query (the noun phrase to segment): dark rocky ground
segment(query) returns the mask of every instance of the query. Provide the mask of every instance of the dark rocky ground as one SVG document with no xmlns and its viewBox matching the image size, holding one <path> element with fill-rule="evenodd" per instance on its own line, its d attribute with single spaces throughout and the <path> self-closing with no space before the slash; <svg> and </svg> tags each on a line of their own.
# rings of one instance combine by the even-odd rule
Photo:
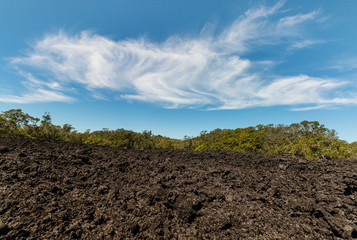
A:
<svg viewBox="0 0 357 240">
<path fill-rule="evenodd" d="M 357 160 L 341 161 L 337 160 L 311 161 L 221 150 L 196 152 L 181 150 L 121 150 L 89 145 L 15 139 L 0 139 L 0 239 L 341 239 L 357 238 Z"/>
</svg>

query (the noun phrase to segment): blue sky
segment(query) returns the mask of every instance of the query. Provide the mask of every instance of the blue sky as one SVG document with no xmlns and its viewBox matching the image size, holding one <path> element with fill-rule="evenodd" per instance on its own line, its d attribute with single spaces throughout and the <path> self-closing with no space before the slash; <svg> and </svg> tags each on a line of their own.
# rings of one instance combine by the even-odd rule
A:
<svg viewBox="0 0 357 240">
<path fill-rule="evenodd" d="M 357 140 L 357 32 L 355 24 L 357 20 L 357 1 L 325 1 L 321 0 L 285 1 L 255 1 L 165 0 L 80 1 L 14 0 L 10 1 L 0 0 L 0 111 L 18 107 L 31 115 L 39 117 L 45 112 L 50 112 L 55 124 L 71 123 L 78 131 L 123 128 L 136 131 L 151 130 L 155 134 L 178 138 L 185 136 L 197 136 L 202 130 L 225 129 L 253 126 L 260 124 L 289 124 L 306 120 L 317 121 L 338 132 L 341 139 L 351 142 Z"/>
</svg>

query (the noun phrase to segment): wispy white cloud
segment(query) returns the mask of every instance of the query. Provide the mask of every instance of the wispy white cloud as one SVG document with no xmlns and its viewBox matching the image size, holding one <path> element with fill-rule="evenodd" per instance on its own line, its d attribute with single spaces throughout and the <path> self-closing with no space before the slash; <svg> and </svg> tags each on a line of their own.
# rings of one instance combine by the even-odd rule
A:
<svg viewBox="0 0 357 240">
<path fill-rule="evenodd" d="M 324 41 L 320 40 L 313 40 L 309 39 L 305 39 L 303 40 L 294 42 L 291 46 L 291 49 L 301 49 L 311 47 L 312 45 L 324 43 Z"/>
<path fill-rule="evenodd" d="M 357 104 L 356 99 L 344 98 L 326 98 L 327 95 L 331 94 L 331 90 L 341 87 L 348 83 L 342 82 L 338 82 L 331 79 L 314 78 L 306 75 L 299 75 L 299 76 L 280 78 L 274 80 L 265 85 L 262 84 L 256 85 L 252 92 L 246 97 L 241 99 L 237 98 L 226 99 L 225 104 L 219 108 L 224 109 L 234 109 L 261 106 L 271 106 L 284 105 L 288 106 L 301 105 L 310 105 L 307 109 L 313 107 L 317 109 L 317 106 L 324 106 L 336 104 Z"/>
<path fill-rule="evenodd" d="M 304 21 L 315 19 L 319 12 L 318 11 L 314 11 L 306 14 L 300 14 L 292 16 L 282 17 L 284 18 L 279 19 L 278 24 L 278 28 L 281 29 L 286 29 L 290 27 L 294 27 L 301 23 L 306 22 Z"/>
<path fill-rule="evenodd" d="M 310 111 L 314 110 L 321 109 L 329 108 L 331 106 L 327 105 L 318 105 L 318 106 L 302 107 L 297 108 L 293 108 L 290 110 L 295 111 Z"/>
<path fill-rule="evenodd" d="M 357 70 L 357 57 L 352 57 L 346 56 L 344 57 L 340 57 L 339 59 L 335 59 L 333 63 L 330 63 L 330 67 L 329 65 L 328 68 L 333 69 L 344 71 L 351 71 Z"/>
<path fill-rule="evenodd" d="M 14 101 L 24 102 L 50 101 L 72 101 L 73 97 L 68 97 L 73 85 L 89 90 L 96 99 L 111 99 L 101 92 L 109 90 L 114 98 L 119 96 L 125 99 L 156 103 L 168 108 L 177 108 L 181 107 L 215 109 L 239 109 L 260 106 L 289 105 L 299 105 L 304 104 L 322 106 L 321 104 L 341 104 L 337 97 L 327 93 L 345 84 L 331 79 L 316 78 L 305 75 L 269 78 L 264 76 L 263 69 L 269 67 L 273 61 L 256 62 L 242 56 L 260 46 L 283 44 L 290 48 L 300 49 L 315 44 L 316 40 L 305 39 L 301 31 L 302 24 L 318 17 L 318 11 L 305 14 L 279 17 L 282 1 L 272 7 L 262 7 L 248 11 L 237 19 L 229 26 L 216 35 L 205 33 L 201 37 L 191 38 L 172 37 L 161 43 L 156 43 L 143 39 L 117 41 L 89 32 L 83 32 L 78 35 L 69 35 L 62 31 L 56 34 L 48 35 L 33 45 L 27 56 L 12 58 L 12 63 L 20 69 L 25 69 L 33 74 L 26 77 L 27 86 L 37 85 L 37 92 L 17 97 L 7 96 Z M 3 96 L 0 101 L 6 101 Z"/>
<path fill-rule="evenodd" d="M 32 89 L 31 88 L 32 92 L 25 93 L 25 94 L 21 96 L 11 95 L 3 95 L 5 96 L 0 95 L 0 102 L 11 103 L 25 104 L 30 103 L 34 103 L 55 102 L 72 102 L 75 100 L 72 98 L 67 96 L 60 92 L 52 91 L 41 89 Z"/>
<path fill-rule="evenodd" d="M 31 103 L 59 102 L 74 102 L 75 99 L 67 95 L 63 92 L 69 92 L 71 89 L 63 87 L 56 81 L 42 81 L 33 76 L 31 73 L 25 73 L 19 70 L 18 69 L 18 74 L 24 78 L 23 84 L 25 87 L 24 93 L 20 96 L 12 94 L 8 88 L 6 91 L 0 89 L 0 102 L 24 104 Z"/>
</svg>

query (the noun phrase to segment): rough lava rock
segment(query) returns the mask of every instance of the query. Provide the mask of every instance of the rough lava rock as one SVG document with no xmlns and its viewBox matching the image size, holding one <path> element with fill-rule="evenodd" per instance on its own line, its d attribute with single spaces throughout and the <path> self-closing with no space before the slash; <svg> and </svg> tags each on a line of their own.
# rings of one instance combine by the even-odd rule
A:
<svg viewBox="0 0 357 240">
<path fill-rule="evenodd" d="M 223 150 L 211 151 L 163 150 L 123 150 L 91 145 L 19 139 L 2 139 L 0 141 L 0 239 L 350 239 L 357 238 L 357 160 L 334 160 L 312 161 L 287 157 L 276 157 Z"/>
</svg>

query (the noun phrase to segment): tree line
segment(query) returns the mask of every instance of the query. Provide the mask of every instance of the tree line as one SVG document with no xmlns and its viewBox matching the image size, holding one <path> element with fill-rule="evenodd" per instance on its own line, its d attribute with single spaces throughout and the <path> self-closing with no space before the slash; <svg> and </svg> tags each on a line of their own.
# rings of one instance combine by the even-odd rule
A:
<svg viewBox="0 0 357 240">
<path fill-rule="evenodd" d="M 300 157 L 310 159 L 340 159 L 357 158 L 357 142 L 349 143 L 339 139 L 335 130 L 330 130 L 323 125 L 316 121 L 303 121 L 299 123 L 294 123 L 290 125 L 258 125 L 254 127 L 231 129 L 216 129 L 210 132 L 202 131 L 199 136 L 193 137 L 185 136 L 183 140 L 170 138 L 159 135 L 155 135 L 150 131 L 144 131 L 140 133 L 129 130 L 121 129 L 111 130 L 103 128 L 102 130 L 92 132 L 88 130 L 82 133 L 77 131 L 69 123 L 62 126 L 54 125 L 49 113 L 45 113 L 41 119 L 31 116 L 20 109 L 11 109 L 0 114 L 0 137 L 5 137 L 9 138 L 16 137 L 56 141 L 63 141 L 94 144 L 125 149 L 155 149 L 159 148 L 176 149 L 189 149 L 198 151 L 209 149 L 226 149 L 238 151 L 261 153 L 271 155 L 283 155 Z"/>
</svg>

